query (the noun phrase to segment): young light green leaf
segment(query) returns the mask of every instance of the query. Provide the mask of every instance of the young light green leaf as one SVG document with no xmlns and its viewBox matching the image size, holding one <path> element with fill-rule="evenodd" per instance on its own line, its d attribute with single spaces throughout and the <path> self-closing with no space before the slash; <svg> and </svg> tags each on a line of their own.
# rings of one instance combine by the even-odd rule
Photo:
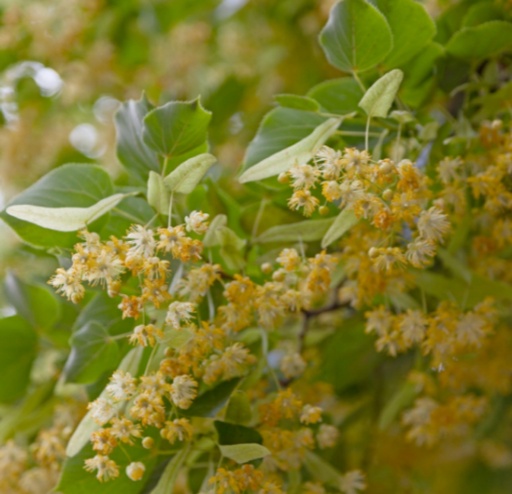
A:
<svg viewBox="0 0 512 494">
<path fill-rule="evenodd" d="M 168 463 L 156 486 L 151 490 L 151 494 L 172 494 L 175 485 L 176 479 L 180 472 L 181 468 L 190 451 L 186 448 L 178 452 Z"/>
<path fill-rule="evenodd" d="M 379 117 L 386 118 L 403 78 L 403 72 L 398 69 L 394 69 L 377 80 L 367 91 L 359 103 L 359 106 L 364 109 L 369 117 Z"/>
<path fill-rule="evenodd" d="M 210 223 L 210 225 L 204 237 L 203 242 L 204 247 L 213 247 L 220 244 L 220 240 L 216 233 L 218 229 L 227 225 L 227 216 L 222 214 L 218 214 Z"/>
<path fill-rule="evenodd" d="M 271 454 L 271 452 L 265 447 L 256 443 L 245 443 L 247 444 L 225 445 L 220 445 L 219 448 L 223 456 L 232 460 L 239 464 L 246 463 L 250 461 L 262 458 Z"/>
<path fill-rule="evenodd" d="M 7 208 L 5 212 L 14 217 L 32 223 L 44 228 L 64 232 L 68 232 L 80 230 L 115 207 L 127 195 L 118 193 L 110 196 L 101 200 L 92 206 L 86 208 L 70 207 L 63 207 L 53 208 L 30 205 L 14 205 Z"/>
<path fill-rule="evenodd" d="M 147 187 L 147 198 L 149 205 L 153 207 L 159 214 L 168 215 L 169 203 L 169 194 L 164 182 L 164 180 L 161 175 L 153 171 L 150 170 Z"/>
<path fill-rule="evenodd" d="M 217 160 L 214 156 L 208 153 L 204 153 L 189 159 L 181 164 L 162 180 L 169 191 L 185 194 L 191 193 L 198 184 L 208 170 Z"/>
<path fill-rule="evenodd" d="M 390 26 L 383 15 L 372 5 L 363 0 L 340 0 L 331 11 L 328 22 L 320 34 L 320 43 L 328 60 L 332 65 L 345 72 L 362 72 L 372 68 L 382 61 L 391 51 L 393 47 L 393 37 Z"/>
<path fill-rule="evenodd" d="M 326 141 L 330 137 L 334 134 L 341 123 L 342 118 L 330 118 L 320 125 L 308 136 L 291 146 L 272 155 L 245 171 L 239 179 L 241 183 L 255 181 L 274 176 L 286 171 L 297 163 L 301 164 L 309 161 Z"/>
<path fill-rule="evenodd" d="M 78 454 L 87 443 L 89 442 L 91 433 L 100 427 L 93 419 L 90 411 L 83 418 L 75 430 L 67 445 L 66 454 L 68 457 L 72 457 Z M 138 370 L 139 364 L 141 360 L 143 352 L 143 347 L 136 347 L 131 350 L 123 359 L 118 369 L 131 373 L 132 375 L 136 375 Z M 104 390 L 99 397 L 106 398 L 107 394 Z M 118 407 L 124 406 L 122 401 L 121 403 L 114 406 Z"/>
<path fill-rule="evenodd" d="M 267 230 L 256 238 L 256 242 L 262 243 L 277 242 L 292 242 L 301 241 L 310 242 L 321 240 L 325 235 L 333 223 L 334 218 L 309 220 L 283 225 L 278 225 Z"/>
<path fill-rule="evenodd" d="M 325 248 L 335 241 L 337 240 L 349 230 L 359 221 L 352 209 L 343 209 L 335 219 L 325 235 L 322 240 L 322 248 Z"/>
</svg>

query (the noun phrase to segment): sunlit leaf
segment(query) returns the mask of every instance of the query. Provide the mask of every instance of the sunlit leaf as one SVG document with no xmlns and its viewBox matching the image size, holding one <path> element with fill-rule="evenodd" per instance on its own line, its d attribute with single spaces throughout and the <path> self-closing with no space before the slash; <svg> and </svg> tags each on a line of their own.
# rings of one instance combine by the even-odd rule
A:
<svg viewBox="0 0 512 494">
<path fill-rule="evenodd" d="M 320 43 L 330 63 L 339 69 L 346 72 L 361 72 L 371 69 L 384 60 L 393 47 L 393 37 L 390 26 L 383 15 L 372 5 L 363 0 L 341 0 L 332 9 L 327 23 L 320 35 Z"/>
<path fill-rule="evenodd" d="M 359 221 L 352 209 L 343 209 L 334 220 L 322 239 L 322 248 L 325 248 L 345 234 L 348 231 Z"/>
<path fill-rule="evenodd" d="M 151 206 L 160 214 L 168 215 L 170 197 L 167 189 L 165 186 L 163 178 L 160 174 L 150 171 L 147 186 L 147 197 L 149 205 Z"/>
<path fill-rule="evenodd" d="M 177 193 L 188 194 L 192 192 L 199 183 L 205 174 L 209 169 L 217 160 L 212 154 L 204 153 L 189 159 L 178 166 L 175 170 L 165 177 L 164 183 L 169 190 Z"/>
<path fill-rule="evenodd" d="M 370 117 L 379 117 L 386 118 L 396 96 L 399 87 L 403 78 L 403 72 L 398 69 L 394 69 L 377 80 L 366 92 L 358 105 L 365 110 L 366 114 Z"/>
<path fill-rule="evenodd" d="M 86 209 L 96 204 L 103 199 L 109 197 L 114 193 L 111 178 L 105 170 L 97 166 L 85 164 L 65 164 L 51 171 L 30 187 L 17 196 L 8 204 L 8 208 L 21 205 L 28 205 L 46 208 L 82 208 Z M 41 247 L 72 246 L 77 240 L 75 233 L 59 232 L 38 226 L 30 222 L 20 220 L 10 215 L 5 210 L 0 213 L 0 217 L 10 225 L 23 240 L 33 245 Z M 102 222 L 103 218 L 98 221 Z"/>
<path fill-rule="evenodd" d="M 256 443 L 250 443 L 246 444 L 226 445 L 220 445 L 219 448 L 223 456 L 232 460 L 239 464 L 246 463 L 269 455 L 272 453 L 265 447 Z"/>
<path fill-rule="evenodd" d="M 50 208 L 26 204 L 14 205 L 6 208 L 6 213 L 18 219 L 32 223 L 43 228 L 63 232 L 67 232 L 76 231 L 84 228 L 91 223 L 108 212 L 118 204 L 125 196 L 124 194 L 115 194 L 97 202 L 96 204 L 87 208 L 65 207 Z"/>
<path fill-rule="evenodd" d="M 310 135 L 289 147 L 267 158 L 245 171 L 239 179 L 242 183 L 260 180 L 277 175 L 282 172 L 286 171 L 297 163 L 301 164 L 309 161 L 326 141 L 330 137 L 334 134 L 341 123 L 341 119 L 331 118 L 317 127 Z"/>
</svg>

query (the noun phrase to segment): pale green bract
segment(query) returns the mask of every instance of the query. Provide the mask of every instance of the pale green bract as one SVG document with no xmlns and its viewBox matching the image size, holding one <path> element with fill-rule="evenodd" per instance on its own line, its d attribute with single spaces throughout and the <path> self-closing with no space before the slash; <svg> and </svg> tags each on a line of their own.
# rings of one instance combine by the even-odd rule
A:
<svg viewBox="0 0 512 494">
<path fill-rule="evenodd" d="M 403 72 L 398 69 L 394 69 L 377 80 L 366 92 L 358 105 L 366 112 L 369 117 L 379 117 L 386 118 L 403 78 Z"/>
<path fill-rule="evenodd" d="M 111 210 L 122 200 L 130 194 L 126 194 L 118 193 L 103 199 L 91 206 L 86 208 L 72 207 L 63 207 L 53 208 L 30 205 L 14 205 L 7 208 L 6 212 L 10 215 L 17 218 L 51 230 L 66 232 L 76 231 L 85 228 L 89 224 Z"/>
<path fill-rule="evenodd" d="M 325 142 L 335 133 L 342 121 L 342 118 L 330 118 L 321 124 L 308 136 L 296 143 L 272 155 L 253 166 L 244 172 L 238 180 L 242 183 L 256 181 L 275 176 L 290 169 L 295 164 L 301 164 L 306 163 L 311 160 Z"/>
</svg>

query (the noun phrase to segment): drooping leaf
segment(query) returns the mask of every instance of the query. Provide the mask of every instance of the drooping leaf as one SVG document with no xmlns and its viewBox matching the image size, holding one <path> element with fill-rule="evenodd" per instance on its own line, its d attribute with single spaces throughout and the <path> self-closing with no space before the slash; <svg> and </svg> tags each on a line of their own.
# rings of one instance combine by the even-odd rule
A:
<svg viewBox="0 0 512 494">
<path fill-rule="evenodd" d="M 266 158 L 308 136 L 317 127 L 327 120 L 327 118 L 317 113 L 294 109 L 278 107 L 270 111 L 263 119 L 259 127 L 256 135 L 249 145 L 244 160 L 244 165 L 245 169 L 249 168 Z"/>
<path fill-rule="evenodd" d="M 393 49 L 383 62 L 386 67 L 391 68 L 399 67 L 410 60 L 424 48 L 432 39 L 436 32 L 435 24 L 423 5 L 413 0 L 370 0 L 384 15 L 389 23 L 393 35 L 394 41 Z"/>
<path fill-rule="evenodd" d="M 176 480 L 187 457 L 188 451 L 187 449 L 183 449 L 176 453 L 168 463 L 159 479 L 157 485 L 149 492 L 152 494 L 172 494 L 175 486 Z"/>
<path fill-rule="evenodd" d="M 153 207 L 159 214 L 168 215 L 169 211 L 169 204 L 170 198 L 162 176 L 156 172 L 150 171 L 147 186 L 147 197 L 149 205 Z"/>
<path fill-rule="evenodd" d="M 204 109 L 198 99 L 190 102 L 179 102 L 173 101 L 152 110 L 144 117 L 143 138 L 145 143 L 153 150 L 168 158 L 177 158 L 204 146 L 207 138 L 207 130 L 211 117 L 211 113 Z"/>
<path fill-rule="evenodd" d="M 363 95 L 363 91 L 357 82 L 351 77 L 346 77 L 339 79 L 334 79 L 325 81 L 315 86 L 308 92 L 308 96 L 314 99 L 326 110 L 332 113 L 336 113 L 342 115 L 346 115 L 358 111 L 358 104 Z"/>
<path fill-rule="evenodd" d="M 149 171 L 160 172 L 160 164 L 157 153 L 146 144 L 142 138 L 143 124 L 143 119 L 153 107 L 143 95 L 139 101 L 130 100 L 121 105 L 115 116 L 115 121 L 117 136 L 117 154 L 120 161 L 129 172 L 131 176 L 136 177 L 140 182 L 145 183 L 148 178 Z"/>
<path fill-rule="evenodd" d="M 307 450 L 304 464 L 305 466 L 312 476 L 324 483 L 332 486 L 339 487 L 342 479 L 341 474 L 336 468 L 315 453 Z"/>
<path fill-rule="evenodd" d="M 281 94 L 274 97 L 276 101 L 280 106 L 295 109 L 314 112 L 318 111 L 320 108 L 318 102 L 314 99 L 306 96 L 302 96 L 291 94 Z"/>
<path fill-rule="evenodd" d="M 37 334 L 33 328 L 25 319 L 18 315 L 14 315 L 6 318 L 0 319 L 0 372 L 3 377 L 0 383 L 0 403 L 11 403 L 24 395 L 30 380 L 30 373 L 32 365 L 36 355 L 38 342 Z"/>
<path fill-rule="evenodd" d="M 325 248 L 335 241 L 339 239 L 359 221 L 352 209 L 343 209 L 339 214 L 334 220 L 322 239 L 322 248 Z"/>
<path fill-rule="evenodd" d="M 204 153 L 189 159 L 181 164 L 168 175 L 164 178 L 164 183 L 169 190 L 177 193 L 188 194 L 192 192 L 199 183 L 205 174 L 209 169 L 217 160 L 212 154 Z"/>
<path fill-rule="evenodd" d="M 259 432 L 252 428 L 240 425 L 217 420 L 213 422 L 219 438 L 218 443 L 221 445 L 229 445 L 253 443 L 259 444 L 263 444 L 263 438 Z"/>
<path fill-rule="evenodd" d="M 377 80 L 366 92 L 358 105 L 363 108 L 369 117 L 379 117 L 386 118 L 390 109 L 403 78 L 403 72 L 399 69 L 394 69 Z"/>
<path fill-rule="evenodd" d="M 49 328 L 55 324 L 60 316 L 61 310 L 60 305 L 56 298 L 49 289 L 44 286 L 25 282 L 21 280 L 12 273 L 8 272 L 5 279 L 5 294 L 6 298 L 16 310 L 17 314 L 21 316 L 31 324 L 34 328 Z"/>
<path fill-rule="evenodd" d="M 339 69 L 346 72 L 361 72 L 371 69 L 384 60 L 393 47 L 393 37 L 390 26 L 383 15 L 372 5 L 363 0 L 340 0 L 332 9 L 327 23 L 320 35 L 320 43 L 330 63 Z"/>
<path fill-rule="evenodd" d="M 66 455 L 69 457 L 75 457 L 84 447 L 90 439 L 90 436 L 92 432 L 100 427 L 92 418 L 89 411 L 83 418 L 79 424 L 68 442 L 66 450 Z M 118 368 L 133 375 L 136 375 L 143 355 L 143 347 L 138 346 L 138 347 L 132 349 L 123 359 Z M 100 397 L 106 397 L 107 395 L 106 391 L 103 391 Z M 115 406 L 120 407 L 125 405 L 120 402 L 120 404 Z"/>
<path fill-rule="evenodd" d="M 410 406 L 414 401 L 419 391 L 417 385 L 408 381 L 393 395 L 380 414 L 378 424 L 380 430 L 386 430 L 397 418 L 401 411 Z"/>
<path fill-rule="evenodd" d="M 259 180 L 277 175 L 282 172 L 286 171 L 296 163 L 302 164 L 309 161 L 326 141 L 330 137 L 334 134 L 341 123 L 341 118 L 330 118 L 319 126 L 309 135 L 298 142 L 287 148 L 282 150 L 258 163 L 245 171 L 239 179 L 243 183 Z"/>
<path fill-rule="evenodd" d="M 13 205 L 6 208 L 7 214 L 24 221 L 32 223 L 43 228 L 63 232 L 68 232 L 77 231 L 86 227 L 91 223 L 108 212 L 118 204 L 125 196 L 124 194 L 115 194 L 97 202 L 97 203 L 87 208 L 67 207 L 60 207 L 54 208 L 37 206 L 26 204 Z"/>
<path fill-rule="evenodd" d="M 63 372 L 66 382 L 89 383 L 96 381 L 106 370 L 112 370 L 116 368 L 120 358 L 119 349 L 117 342 L 111 339 L 110 335 L 103 325 L 95 321 L 91 321 L 81 328 L 72 336 L 71 341 L 72 349 L 65 366 Z"/>
<path fill-rule="evenodd" d="M 114 191 L 111 179 L 105 170 L 97 166 L 86 164 L 65 164 L 51 171 L 34 184 L 12 200 L 7 207 L 22 205 L 29 205 L 50 208 L 70 207 L 87 208 L 112 195 Z M 22 239 L 28 243 L 40 247 L 70 247 L 77 241 L 75 233 L 59 232 L 38 226 L 32 223 L 18 219 L 10 215 L 5 210 L 0 213 L 0 217 L 9 224 Z M 103 218 L 99 221 L 103 222 Z"/>
<path fill-rule="evenodd" d="M 283 225 L 278 225 L 267 230 L 256 238 L 256 242 L 262 243 L 277 242 L 292 242 L 303 241 L 308 242 L 322 240 L 334 221 L 333 217 L 327 219 L 309 220 Z"/>
<path fill-rule="evenodd" d="M 181 411 L 182 415 L 205 417 L 213 417 L 224 405 L 228 400 L 231 394 L 237 386 L 240 380 L 239 377 L 223 382 L 197 397 L 189 408 Z"/>
<path fill-rule="evenodd" d="M 249 443 L 247 444 L 225 445 L 220 445 L 219 448 L 223 456 L 232 460 L 239 464 L 247 463 L 247 462 L 262 458 L 271 454 L 271 452 L 265 447 L 260 444 L 254 443 Z"/>
<path fill-rule="evenodd" d="M 474 27 L 466 27 L 455 33 L 446 46 L 446 51 L 452 56 L 463 59 L 479 60 L 498 55 L 504 52 L 510 52 L 512 49 L 512 22 L 496 20 L 483 23 Z"/>
</svg>

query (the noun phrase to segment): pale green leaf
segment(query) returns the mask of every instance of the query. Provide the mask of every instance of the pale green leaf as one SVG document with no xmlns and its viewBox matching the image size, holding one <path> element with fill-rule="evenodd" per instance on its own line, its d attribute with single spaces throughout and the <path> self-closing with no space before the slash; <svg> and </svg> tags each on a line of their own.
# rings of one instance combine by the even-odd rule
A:
<svg viewBox="0 0 512 494">
<path fill-rule="evenodd" d="M 161 175 L 153 171 L 150 170 L 147 187 L 147 198 L 149 205 L 153 207 L 159 214 L 168 215 L 169 205 L 170 200 L 168 191 L 165 185 L 164 180 Z"/>
<path fill-rule="evenodd" d="M 271 454 L 271 452 L 265 447 L 256 443 L 245 443 L 247 444 L 225 445 L 220 445 L 219 448 L 223 456 L 232 460 L 239 464 L 246 463 L 250 461 L 262 458 Z"/>
<path fill-rule="evenodd" d="M 188 453 L 188 449 L 182 449 L 168 463 L 163 473 L 160 477 L 157 485 L 151 490 L 151 494 L 173 494 L 176 481 Z"/>
<path fill-rule="evenodd" d="M 55 208 L 36 206 L 27 204 L 23 205 L 14 205 L 7 208 L 6 212 L 10 215 L 18 219 L 32 223 L 38 226 L 52 230 L 64 232 L 68 232 L 80 230 L 115 207 L 127 195 L 118 193 L 103 199 L 91 206 L 86 208 L 72 207 L 61 207 Z"/>
<path fill-rule="evenodd" d="M 170 192 L 171 191 L 178 193 L 188 194 L 192 192 L 209 169 L 217 160 L 214 156 L 208 153 L 204 153 L 189 159 L 181 164 L 167 176 L 162 180 Z"/>
<path fill-rule="evenodd" d="M 204 247 L 213 247 L 220 244 L 220 239 L 217 235 L 217 230 L 227 225 L 227 215 L 219 214 L 211 221 L 208 229 L 204 237 L 203 242 Z"/>
<path fill-rule="evenodd" d="M 327 218 L 329 219 L 307 220 L 285 225 L 277 225 L 267 230 L 256 238 L 256 242 L 262 243 L 277 242 L 317 241 L 322 239 L 334 222 L 334 218 Z"/>
<path fill-rule="evenodd" d="M 349 230 L 359 221 L 352 209 L 343 209 L 339 214 L 334 221 L 326 233 L 322 240 L 322 248 L 325 248 L 345 234 Z"/>
<path fill-rule="evenodd" d="M 369 117 L 379 117 L 386 118 L 393 102 L 403 78 L 403 72 L 398 69 L 394 69 L 377 80 L 367 91 L 361 100 L 359 106 L 364 109 Z"/>
<path fill-rule="evenodd" d="M 90 411 L 83 418 L 75 430 L 67 445 L 66 454 L 68 457 L 72 457 L 79 453 L 85 445 L 89 442 L 91 433 L 101 427 L 92 419 Z M 141 360 L 143 351 L 143 347 L 136 347 L 131 350 L 123 359 L 117 369 L 131 373 L 132 375 L 136 375 L 138 370 L 139 364 Z M 106 391 L 103 391 L 99 397 L 106 397 L 107 395 Z M 117 407 L 125 406 L 122 402 L 118 405 L 114 405 Z"/>
<path fill-rule="evenodd" d="M 326 141 L 330 137 L 334 134 L 341 123 L 342 118 L 330 118 L 320 125 L 308 136 L 291 146 L 272 155 L 245 171 L 239 179 L 243 183 L 259 180 L 274 176 L 286 171 L 297 163 L 301 164 L 309 161 Z"/>
</svg>

